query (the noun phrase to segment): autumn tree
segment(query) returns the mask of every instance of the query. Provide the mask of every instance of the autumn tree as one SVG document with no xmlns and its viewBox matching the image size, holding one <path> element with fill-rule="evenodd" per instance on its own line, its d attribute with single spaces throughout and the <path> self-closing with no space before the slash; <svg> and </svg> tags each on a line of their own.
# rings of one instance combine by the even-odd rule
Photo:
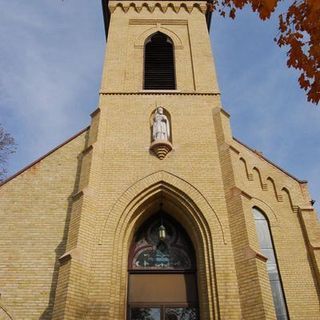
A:
<svg viewBox="0 0 320 320">
<path fill-rule="evenodd" d="M 258 13 L 259 17 L 263 20 L 269 19 L 281 2 L 288 4 L 288 9 L 283 13 L 279 13 L 279 32 L 274 39 L 278 46 L 288 48 L 287 55 L 287 66 L 299 70 L 300 75 L 298 80 L 301 88 L 306 91 L 308 101 L 318 104 L 320 100 L 320 0 L 209 0 L 208 6 L 211 11 L 217 10 L 223 17 L 228 16 L 233 19 L 236 17 L 237 10 L 241 9 L 246 6 L 251 6 L 252 10 Z"/>
<path fill-rule="evenodd" d="M 8 157 L 11 154 L 15 152 L 16 148 L 16 144 L 14 138 L 7 132 L 5 130 L 1 124 L 0 125 L 0 182 L 3 181 L 6 176 L 7 173 L 6 168 Z"/>
</svg>

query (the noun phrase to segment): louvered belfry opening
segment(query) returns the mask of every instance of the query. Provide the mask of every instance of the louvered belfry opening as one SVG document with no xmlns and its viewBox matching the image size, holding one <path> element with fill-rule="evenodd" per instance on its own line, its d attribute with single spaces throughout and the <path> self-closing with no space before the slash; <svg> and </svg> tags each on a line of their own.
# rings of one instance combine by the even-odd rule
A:
<svg viewBox="0 0 320 320">
<path fill-rule="evenodd" d="M 145 45 L 144 68 L 144 89 L 149 90 L 175 90 L 176 88 L 173 44 L 170 38 L 162 33 L 160 32 L 156 32 Z"/>
</svg>

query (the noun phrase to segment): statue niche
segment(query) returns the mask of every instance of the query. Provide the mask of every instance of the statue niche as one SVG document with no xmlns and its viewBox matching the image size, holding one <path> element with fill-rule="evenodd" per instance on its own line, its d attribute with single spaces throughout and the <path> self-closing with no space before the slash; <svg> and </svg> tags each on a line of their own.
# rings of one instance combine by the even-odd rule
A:
<svg viewBox="0 0 320 320">
<path fill-rule="evenodd" d="M 152 141 L 150 149 L 160 160 L 164 159 L 167 154 L 172 150 L 171 137 L 170 126 L 170 122 L 168 116 L 166 115 L 163 107 L 158 107 L 155 111 L 152 117 Z"/>
</svg>

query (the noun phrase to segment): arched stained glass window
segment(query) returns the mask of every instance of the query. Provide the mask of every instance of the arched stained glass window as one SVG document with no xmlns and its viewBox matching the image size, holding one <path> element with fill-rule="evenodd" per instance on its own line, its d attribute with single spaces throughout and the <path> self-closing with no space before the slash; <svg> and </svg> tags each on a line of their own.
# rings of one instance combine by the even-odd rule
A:
<svg viewBox="0 0 320 320">
<path fill-rule="evenodd" d="M 253 214 L 255 221 L 256 228 L 258 239 L 260 246 L 261 252 L 264 256 L 268 258 L 266 265 L 267 265 L 267 270 L 270 282 L 273 299 L 277 320 L 287 320 L 288 318 L 287 311 L 283 289 L 280 277 L 274 248 L 269 225 L 268 221 L 263 213 L 257 208 L 253 208 Z"/>
<path fill-rule="evenodd" d="M 129 269 L 134 270 L 191 270 L 195 268 L 193 256 L 193 248 L 191 243 L 183 229 L 176 225 L 176 223 L 168 216 L 164 214 L 159 214 L 154 219 L 150 219 L 137 233 L 131 248 L 131 256 Z M 166 239 L 162 241 L 159 238 L 159 229 L 162 224 L 164 226 L 166 234 Z"/>
<path fill-rule="evenodd" d="M 175 72 L 174 59 L 174 49 L 172 40 L 167 36 L 161 32 L 157 32 L 145 43 L 144 62 L 144 89 L 149 90 L 175 90 L 176 88 Z"/>
</svg>

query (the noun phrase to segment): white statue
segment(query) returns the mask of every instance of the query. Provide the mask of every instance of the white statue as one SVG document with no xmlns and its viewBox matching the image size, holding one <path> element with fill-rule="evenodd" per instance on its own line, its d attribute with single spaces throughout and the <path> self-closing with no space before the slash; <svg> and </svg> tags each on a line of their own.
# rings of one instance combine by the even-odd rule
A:
<svg viewBox="0 0 320 320">
<path fill-rule="evenodd" d="M 170 126 L 169 121 L 166 115 L 164 115 L 162 107 L 158 107 L 155 112 L 153 122 L 153 139 L 154 141 L 158 140 L 162 140 L 169 141 L 170 135 Z"/>
</svg>

